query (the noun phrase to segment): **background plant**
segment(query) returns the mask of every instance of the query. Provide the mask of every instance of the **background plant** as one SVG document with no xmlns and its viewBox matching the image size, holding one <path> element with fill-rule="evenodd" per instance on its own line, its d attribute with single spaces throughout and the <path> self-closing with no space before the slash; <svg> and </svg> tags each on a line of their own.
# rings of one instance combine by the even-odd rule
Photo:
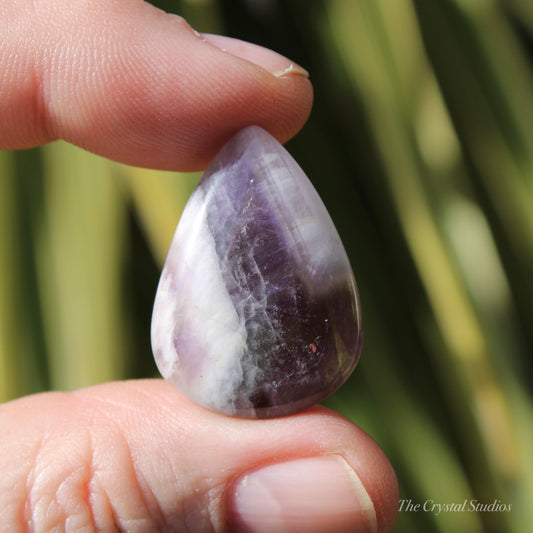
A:
<svg viewBox="0 0 533 533">
<path fill-rule="evenodd" d="M 315 109 L 305 129 L 287 146 L 317 187 L 332 215 L 348 250 L 358 280 L 364 311 L 365 343 L 362 360 L 350 381 L 327 402 L 368 431 L 391 457 L 401 483 L 402 498 L 442 503 L 499 500 L 513 508 L 509 513 L 400 513 L 394 532 L 525 532 L 533 521 L 533 437 L 531 357 L 533 353 L 533 6 L 529 0 L 283 0 L 169 0 L 152 3 L 185 16 L 198 31 L 223 33 L 272 47 L 309 69 L 315 89 Z M 198 177 L 121 166 L 60 142 L 38 149 L 0 154 L 0 401 L 47 389 L 71 389 L 104 381 L 157 375 L 149 347 L 150 312 L 159 272 L 180 213 Z"/>
</svg>

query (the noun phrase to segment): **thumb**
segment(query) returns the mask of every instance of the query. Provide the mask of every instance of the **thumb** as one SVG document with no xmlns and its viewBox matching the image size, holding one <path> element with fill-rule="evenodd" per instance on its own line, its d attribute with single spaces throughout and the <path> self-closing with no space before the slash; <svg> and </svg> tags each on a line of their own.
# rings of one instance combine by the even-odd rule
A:
<svg viewBox="0 0 533 533">
<path fill-rule="evenodd" d="M 397 482 L 392 468 L 379 448 L 366 434 L 345 419 L 323 408 L 315 408 L 295 416 L 269 420 L 246 420 L 220 416 L 192 404 L 162 380 L 105 384 L 71 393 L 47 393 L 14 401 L 0 407 L 0 522 L 2 531 L 26 530 L 29 524 L 37 531 L 192 531 L 196 533 L 219 531 L 278 532 L 386 532 L 391 526 L 398 507 Z"/>
<path fill-rule="evenodd" d="M 204 167 L 224 142 L 237 130 L 252 123 L 262 126 L 283 142 L 295 134 L 307 119 L 312 101 L 312 90 L 305 71 L 274 52 L 251 44 L 219 36 L 201 35 L 190 28 L 182 18 L 165 13 L 142 1 L 120 0 L 89 0 L 82 2 L 63 0 L 32 1 L 32 10 L 24 0 L 3 0 L 0 4 L 0 24 L 4 29 L 0 45 L 0 149 L 26 148 L 61 138 L 106 157 L 126 163 L 163 169 L 196 170 Z"/>
</svg>

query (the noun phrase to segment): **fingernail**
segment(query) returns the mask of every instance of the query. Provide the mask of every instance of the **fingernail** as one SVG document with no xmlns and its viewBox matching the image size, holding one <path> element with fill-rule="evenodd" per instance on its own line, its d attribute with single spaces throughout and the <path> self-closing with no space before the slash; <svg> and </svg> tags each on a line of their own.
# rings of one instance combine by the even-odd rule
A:
<svg viewBox="0 0 533 533">
<path fill-rule="evenodd" d="M 309 77 L 309 73 L 305 69 L 281 55 L 269 49 L 247 42 L 224 36 L 212 34 L 201 34 L 201 37 L 210 44 L 228 53 L 251 62 L 261 67 L 277 77 L 292 75 L 296 75 Z"/>
<path fill-rule="evenodd" d="M 247 474 L 240 478 L 236 484 L 231 501 L 232 531 L 239 533 L 260 533 L 325 532 L 332 533 L 349 532 L 353 533 L 366 532 L 377 532 L 377 523 L 374 505 L 360 479 L 346 461 L 341 456 L 332 455 L 302 459 L 267 466 L 259 470 Z"/>
</svg>

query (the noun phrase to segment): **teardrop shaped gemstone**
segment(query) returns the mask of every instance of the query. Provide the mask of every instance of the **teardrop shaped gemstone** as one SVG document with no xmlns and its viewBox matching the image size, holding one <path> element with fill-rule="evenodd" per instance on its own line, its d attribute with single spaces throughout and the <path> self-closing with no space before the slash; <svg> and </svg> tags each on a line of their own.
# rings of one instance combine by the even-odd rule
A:
<svg viewBox="0 0 533 533">
<path fill-rule="evenodd" d="M 335 390 L 346 380 L 357 362 L 361 348 L 360 308 L 355 281 L 346 253 L 332 221 L 318 194 L 298 164 L 274 138 L 256 125 L 239 132 L 226 144 L 207 170 L 189 199 L 176 230 L 162 273 L 155 301 L 152 322 L 152 347 L 160 373 L 181 392 L 202 406 L 229 415 L 252 418 L 267 418 L 291 414 L 319 402 Z"/>
</svg>

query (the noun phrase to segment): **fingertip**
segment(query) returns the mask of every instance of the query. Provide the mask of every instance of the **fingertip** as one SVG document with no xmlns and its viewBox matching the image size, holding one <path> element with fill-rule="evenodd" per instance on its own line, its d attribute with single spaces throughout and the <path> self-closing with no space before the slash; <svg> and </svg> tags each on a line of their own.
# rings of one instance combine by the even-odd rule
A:
<svg viewBox="0 0 533 533">
<path fill-rule="evenodd" d="M 269 132 L 283 144 L 296 135 L 308 119 L 313 101 L 313 90 L 305 70 L 281 55 L 253 44 L 221 36 L 204 37 L 181 25 L 166 25 L 168 35 L 152 32 L 155 37 L 146 39 L 140 50 L 133 70 L 120 70 L 127 62 L 117 57 L 118 68 L 108 74 L 105 86 L 94 91 L 100 99 L 88 107 L 88 114 L 71 128 L 64 128 L 64 138 L 89 150 L 118 161 L 138 166 L 167 170 L 196 171 L 205 169 L 221 148 L 236 132 L 250 125 L 258 125 Z M 116 94 L 120 94 L 120 101 L 117 106 Z"/>
<path fill-rule="evenodd" d="M 339 445 L 338 452 L 355 473 L 358 492 L 363 496 L 366 492 L 375 512 L 377 533 L 387 533 L 392 527 L 398 514 L 399 500 L 399 489 L 398 480 L 393 465 L 379 444 L 364 430 L 338 413 L 324 406 L 318 405 L 295 416 L 298 417 L 312 417 L 314 427 L 322 427 L 321 431 L 336 435 Z"/>
<path fill-rule="evenodd" d="M 219 35 L 195 34 L 190 50 L 189 60 L 193 62 L 188 71 L 190 79 L 185 81 L 198 89 L 194 92 L 177 90 L 165 100 L 169 117 L 177 117 L 172 136 L 160 135 L 160 146 L 165 153 L 160 159 L 157 153 L 153 152 L 148 157 L 158 159 L 158 167 L 168 170 L 197 171 L 205 169 L 225 143 L 238 131 L 250 125 L 260 126 L 282 143 L 287 142 L 301 130 L 309 117 L 313 102 L 313 89 L 307 71 L 281 54 L 251 43 Z M 147 165 L 141 162 L 141 166 L 153 166 L 153 160 Z M 182 85 L 180 79 L 175 87 Z M 173 143 L 165 146 L 167 140 Z"/>
<path fill-rule="evenodd" d="M 358 428 L 359 436 L 359 443 L 357 453 L 349 451 L 345 457 L 356 473 L 373 504 L 375 512 L 378 533 L 386 533 L 392 528 L 398 512 L 399 496 L 399 489 L 397 477 L 391 463 L 383 451 L 370 436 Z"/>
<path fill-rule="evenodd" d="M 310 114 L 313 100 L 313 90 L 311 82 L 306 77 L 298 75 L 288 75 L 278 78 L 270 77 L 268 84 L 276 87 L 268 90 L 269 94 L 265 99 L 264 89 L 261 85 L 253 86 L 254 80 L 245 80 L 240 88 L 236 86 L 219 105 L 215 113 L 217 118 L 200 120 L 196 125 L 195 130 L 190 132 L 183 147 L 179 151 L 172 154 L 172 159 L 161 168 L 169 170 L 196 171 L 204 170 L 227 141 L 243 128 L 253 125 L 259 126 L 268 132 L 282 144 L 293 138 L 304 126 Z"/>
<path fill-rule="evenodd" d="M 221 147 L 236 131 L 253 124 L 260 125 L 283 143 L 295 135 L 307 120 L 312 104 L 312 88 L 304 69 L 277 53 L 249 43 L 225 37 L 198 34 L 179 16 L 167 14 L 145 2 L 103 2 L 93 1 L 74 4 L 66 0 L 57 0 L 51 10 L 46 2 L 35 3 L 36 11 L 18 9 L 9 3 L 0 16 L 15 21 L 2 44 L 4 76 L 0 76 L 0 91 L 10 97 L 0 105 L 4 120 L 0 124 L 0 149 L 28 148 L 60 138 L 105 157 L 132 165 L 169 170 L 191 171 L 205 168 Z"/>
<path fill-rule="evenodd" d="M 215 122 L 210 123 L 206 120 L 196 124 L 194 131 L 188 132 L 185 139 L 179 140 L 177 145 L 166 148 L 158 153 L 138 154 L 143 159 L 128 163 L 139 166 L 152 167 L 164 170 L 176 170 L 184 172 L 204 171 L 220 150 L 237 132 L 249 126 L 256 125 L 267 131 L 283 145 L 292 138 L 303 128 L 309 114 L 307 107 L 299 102 L 292 103 L 294 99 L 292 93 L 301 92 L 300 88 L 289 88 L 284 94 L 274 98 L 269 107 L 260 102 L 254 102 L 253 90 L 248 102 L 237 113 L 234 102 L 228 102 L 227 106 L 222 105 L 215 113 L 218 117 Z"/>
</svg>

